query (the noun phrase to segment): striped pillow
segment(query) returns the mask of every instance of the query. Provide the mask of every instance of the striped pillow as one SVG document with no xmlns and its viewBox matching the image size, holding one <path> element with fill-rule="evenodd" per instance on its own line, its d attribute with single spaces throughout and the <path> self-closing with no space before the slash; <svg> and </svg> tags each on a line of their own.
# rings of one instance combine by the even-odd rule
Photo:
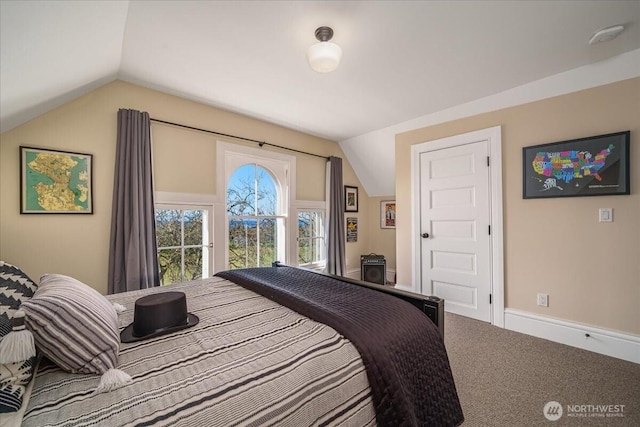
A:
<svg viewBox="0 0 640 427">
<path fill-rule="evenodd" d="M 42 276 L 38 289 L 30 300 L 23 302 L 22 307 L 25 313 L 25 322 L 27 327 L 33 334 L 37 349 L 64 370 L 74 373 L 88 373 L 103 374 L 117 365 L 120 341 L 117 312 L 109 301 L 97 291 L 77 280 L 67 276 L 55 274 Z"/>
<path fill-rule="evenodd" d="M 0 341 L 12 331 L 13 318 L 22 303 L 31 298 L 37 288 L 36 284 L 19 268 L 0 260 Z M 0 363 L 0 413 L 17 412 L 21 407 L 26 385 L 31 381 L 36 357 L 14 363 Z"/>
</svg>

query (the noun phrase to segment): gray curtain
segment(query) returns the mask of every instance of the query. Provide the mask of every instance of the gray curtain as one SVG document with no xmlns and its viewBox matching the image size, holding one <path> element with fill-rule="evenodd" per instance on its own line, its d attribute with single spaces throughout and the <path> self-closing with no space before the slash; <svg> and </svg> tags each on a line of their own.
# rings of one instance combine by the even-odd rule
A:
<svg viewBox="0 0 640 427">
<path fill-rule="evenodd" d="M 159 285 L 159 269 L 158 269 L 152 170 L 152 156 L 150 118 L 148 113 L 134 110 L 119 109 L 118 114 L 116 156 L 109 261 L 108 294 L 147 288 Z"/>
<path fill-rule="evenodd" d="M 345 260 L 345 238 L 344 215 L 344 200 L 342 170 L 342 158 L 332 156 L 328 158 L 327 169 L 327 190 L 329 199 L 329 207 L 326 238 L 327 242 L 327 252 L 326 273 L 342 276 L 346 273 Z"/>
</svg>

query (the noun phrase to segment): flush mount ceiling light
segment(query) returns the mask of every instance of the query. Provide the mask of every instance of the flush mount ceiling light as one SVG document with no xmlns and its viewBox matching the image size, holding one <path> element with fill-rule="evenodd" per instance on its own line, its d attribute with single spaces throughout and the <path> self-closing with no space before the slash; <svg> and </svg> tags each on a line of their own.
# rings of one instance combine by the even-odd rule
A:
<svg viewBox="0 0 640 427">
<path fill-rule="evenodd" d="M 623 32 L 625 26 L 621 25 L 616 25 L 618 26 L 614 26 L 602 29 L 593 34 L 593 35 L 589 41 L 590 46 L 591 45 L 604 42 L 609 41 L 613 39 Z"/>
<path fill-rule="evenodd" d="M 324 26 L 316 29 L 315 35 L 319 42 L 313 45 L 308 49 L 307 58 L 312 69 L 320 73 L 327 73 L 335 70 L 338 66 L 342 56 L 342 49 L 337 44 L 330 42 L 330 41 L 333 36 L 333 30 L 329 27 Z"/>
</svg>

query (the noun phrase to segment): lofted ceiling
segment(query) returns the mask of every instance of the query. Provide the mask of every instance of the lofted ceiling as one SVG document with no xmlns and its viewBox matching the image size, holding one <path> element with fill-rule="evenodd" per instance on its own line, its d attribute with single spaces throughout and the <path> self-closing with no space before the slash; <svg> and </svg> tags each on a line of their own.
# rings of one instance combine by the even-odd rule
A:
<svg viewBox="0 0 640 427">
<path fill-rule="evenodd" d="M 336 141 L 342 141 L 625 53 L 640 48 L 640 1 L 162 1 L 0 1 L 0 128 L 3 132 L 110 81 L 119 79 L 243 114 Z M 306 60 L 306 49 L 315 42 L 314 29 L 324 25 L 334 28 L 334 42 L 343 47 L 343 59 L 337 71 L 321 75 L 311 70 Z M 627 29 L 614 41 L 591 46 L 587 43 L 594 31 L 622 23 Z"/>
</svg>

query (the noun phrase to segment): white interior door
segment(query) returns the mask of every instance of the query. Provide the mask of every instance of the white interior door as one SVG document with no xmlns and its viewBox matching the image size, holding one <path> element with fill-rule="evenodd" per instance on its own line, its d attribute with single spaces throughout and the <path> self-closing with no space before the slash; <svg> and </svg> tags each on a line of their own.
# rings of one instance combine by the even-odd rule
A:
<svg viewBox="0 0 640 427">
<path fill-rule="evenodd" d="M 454 147 L 421 152 L 419 157 L 420 181 L 420 207 L 421 292 L 444 298 L 446 311 L 489 322 L 491 321 L 491 306 L 490 302 L 491 286 L 490 193 L 488 155 L 488 141 L 477 140 Z"/>
</svg>

